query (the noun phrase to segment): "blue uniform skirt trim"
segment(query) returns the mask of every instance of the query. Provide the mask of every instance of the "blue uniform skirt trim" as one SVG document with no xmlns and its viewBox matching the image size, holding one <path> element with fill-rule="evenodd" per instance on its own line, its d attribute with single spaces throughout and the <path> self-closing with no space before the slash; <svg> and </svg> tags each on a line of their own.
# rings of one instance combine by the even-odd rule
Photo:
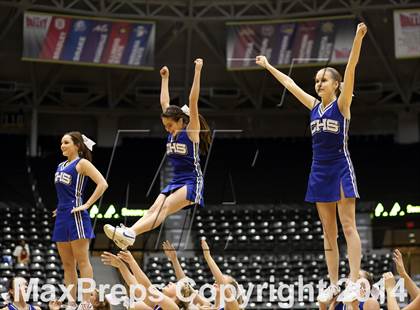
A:
<svg viewBox="0 0 420 310">
<path fill-rule="evenodd" d="M 327 161 L 313 160 L 309 177 L 307 190 L 305 200 L 308 202 L 336 202 L 341 199 L 340 188 L 342 186 L 345 198 L 359 198 L 357 187 L 356 179 L 350 157 L 346 156 L 345 157 L 334 160 Z"/>
<path fill-rule="evenodd" d="M 192 204 L 184 208 L 188 208 L 194 205 L 199 205 L 200 207 L 204 207 L 203 190 L 204 189 L 202 177 L 198 177 L 200 178 L 196 178 L 190 179 L 190 178 L 182 180 L 173 180 L 162 190 L 161 194 L 168 196 L 184 186 L 187 186 L 187 191 L 186 200 L 190 201 Z"/>
<path fill-rule="evenodd" d="M 91 239 L 95 237 L 92 227 L 90 218 L 87 210 L 80 211 L 75 213 L 71 213 L 73 206 L 67 207 L 63 207 L 59 206 L 57 209 L 57 215 L 56 215 L 54 228 L 52 240 L 55 242 L 67 242 L 76 240 L 81 239 Z"/>
</svg>

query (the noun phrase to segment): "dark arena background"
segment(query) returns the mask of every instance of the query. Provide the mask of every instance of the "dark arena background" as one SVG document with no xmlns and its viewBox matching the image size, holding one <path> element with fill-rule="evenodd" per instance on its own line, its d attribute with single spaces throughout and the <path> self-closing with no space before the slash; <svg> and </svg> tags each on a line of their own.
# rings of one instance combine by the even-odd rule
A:
<svg viewBox="0 0 420 310">
<path fill-rule="evenodd" d="M 52 240 L 57 197 L 54 185 L 54 174 L 59 163 L 65 160 L 60 149 L 63 133 L 76 130 L 95 140 L 92 162 L 107 180 L 109 188 L 88 210 L 96 235 L 90 244 L 90 258 L 97 283 L 124 283 L 116 269 L 103 265 L 100 258 L 103 251 L 118 252 L 118 248 L 103 233 L 104 224 L 129 226 L 144 215 L 173 174 L 173 168 L 165 157 L 167 134 L 160 118 L 160 67 L 169 66 L 171 105 L 187 105 L 194 72 L 194 59 L 204 60 L 198 108 L 210 125 L 213 140 L 209 154 L 200 158 L 204 177 L 204 208 L 191 208 L 169 216 L 161 226 L 138 237 L 130 250 L 150 280 L 155 284 L 176 282 L 175 274 L 162 249 L 162 242 L 168 240 L 173 244 L 184 272 L 199 286 L 215 282 L 203 256 L 200 240 L 206 238 L 216 262 L 224 274 L 232 276 L 246 290 L 255 285 L 245 309 L 318 309 L 317 293 L 305 288 L 299 298 L 298 282 L 314 286 L 322 279 L 329 282 L 324 253 L 323 228 L 315 204 L 304 202 L 312 160 L 310 112 L 267 71 L 255 64 L 256 55 L 265 55 L 273 66 L 288 75 L 308 93 L 315 95 L 314 80 L 316 71 L 331 65 L 344 74 L 357 24 L 362 21 L 368 28 L 357 65 L 348 144 L 355 169 L 360 197 L 356 203 L 356 222 L 362 245 L 361 267 L 372 273 L 377 283 L 388 270 L 400 279 L 393 258 L 394 248 L 401 251 L 407 274 L 420 286 L 420 1 L 398 0 L 323 1 L 311 0 L 188 1 L 166 0 L 0 0 L 0 127 L 1 165 L 0 190 L 0 291 L 5 298 L 9 280 L 18 277 L 39 279 L 39 284 L 63 284 L 63 269 L 56 245 Z M 349 275 L 346 241 L 338 216 L 339 279 Z M 28 259 L 20 263 L 15 250 L 24 239 L 29 248 Z M 121 27 L 135 28 L 147 39 L 135 41 Z M 88 32 L 103 23 L 102 37 L 93 38 Z M 295 289 L 278 296 L 280 284 L 293 285 Z M 96 187 L 90 179 L 84 197 L 88 198 Z M 402 310 L 412 299 L 404 295 L 398 302 Z M 39 301 L 32 303 L 48 310 L 48 303 Z M 258 297 L 256 285 L 267 286 Z M 379 308 L 387 309 L 387 300 L 383 298 Z M 270 293 L 269 285 L 275 286 L 274 298 Z M 7 300 L 1 297 L 0 306 L 6 306 Z M 48 30 L 48 23 L 60 30 Z"/>
</svg>

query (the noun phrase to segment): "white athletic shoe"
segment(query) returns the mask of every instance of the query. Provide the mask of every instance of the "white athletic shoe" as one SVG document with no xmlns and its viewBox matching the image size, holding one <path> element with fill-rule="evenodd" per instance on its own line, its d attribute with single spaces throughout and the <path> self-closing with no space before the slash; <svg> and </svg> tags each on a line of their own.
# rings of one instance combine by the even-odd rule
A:
<svg viewBox="0 0 420 310">
<path fill-rule="evenodd" d="M 356 300 L 357 300 L 360 295 L 360 285 L 349 280 L 345 289 L 342 293 L 338 296 L 337 301 L 345 303 L 351 303 Z"/>
<path fill-rule="evenodd" d="M 120 223 L 120 227 L 115 227 L 109 224 L 105 224 L 107 225 L 104 225 L 104 231 L 106 235 L 109 239 L 113 240 L 116 245 L 123 250 L 126 250 L 128 246 L 132 246 L 134 244 L 136 236 L 134 232 L 130 229 L 121 224 Z"/>
<path fill-rule="evenodd" d="M 317 301 L 320 303 L 330 303 L 334 298 L 336 296 L 340 293 L 340 289 L 337 285 L 333 284 L 330 284 L 327 288 L 321 291 L 317 297 Z"/>
</svg>

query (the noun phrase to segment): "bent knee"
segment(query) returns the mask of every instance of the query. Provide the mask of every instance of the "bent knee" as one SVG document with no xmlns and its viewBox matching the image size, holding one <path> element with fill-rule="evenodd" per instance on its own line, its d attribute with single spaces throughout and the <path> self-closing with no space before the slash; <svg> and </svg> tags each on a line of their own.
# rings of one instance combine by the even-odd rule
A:
<svg viewBox="0 0 420 310">
<path fill-rule="evenodd" d="M 159 210 L 162 210 L 165 206 L 165 202 L 161 203 L 155 203 L 149 208 L 148 213 L 152 213 L 151 214 L 159 212 Z"/>
</svg>

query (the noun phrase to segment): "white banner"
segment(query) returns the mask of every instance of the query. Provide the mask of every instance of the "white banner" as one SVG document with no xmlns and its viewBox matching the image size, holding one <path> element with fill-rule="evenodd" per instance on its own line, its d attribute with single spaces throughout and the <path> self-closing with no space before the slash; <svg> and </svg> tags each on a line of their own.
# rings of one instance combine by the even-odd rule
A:
<svg viewBox="0 0 420 310">
<path fill-rule="evenodd" d="M 402 10 L 394 11 L 394 27 L 395 49 L 395 58 L 407 58 L 420 57 L 420 7 L 419 9 L 407 10 Z"/>
</svg>

